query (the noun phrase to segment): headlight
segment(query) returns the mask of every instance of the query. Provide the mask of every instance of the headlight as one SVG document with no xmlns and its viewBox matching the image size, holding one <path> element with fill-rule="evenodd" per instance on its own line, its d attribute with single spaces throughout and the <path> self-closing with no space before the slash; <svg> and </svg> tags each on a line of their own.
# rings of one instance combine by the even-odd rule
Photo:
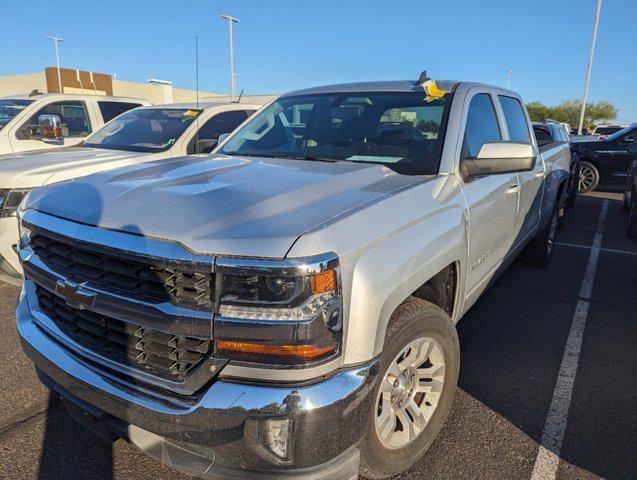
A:
<svg viewBox="0 0 637 480">
<path fill-rule="evenodd" d="M 338 259 L 332 254 L 318 257 L 277 262 L 222 259 L 218 259 L 216 265 L 217 315 L 215 319 L 215 332 L 216 346 L 219 356 L 249 362 L 290 364 L 314 362 L 338 354 L 340 345 L 342 325 L 341 317 L 342 313 L 340 292 Z"/>
<path fill-rule="evenodd" d="M 20 248 L 24 248 L 28 246 L 30 242 L 31 230 L 23 222 L 21 215 L 22 212 L 19 210 L 17 215 L 18 225 L 19 240 L 18 244 Z"/>
<path fill-rule="evenodd" d="M 18 208 L 20 205 L 26 198 L 28 194 L 32 189 L 15 189 L 11 190 L 0 191 L 0 218 L 16 216 Z"/>
</svg>

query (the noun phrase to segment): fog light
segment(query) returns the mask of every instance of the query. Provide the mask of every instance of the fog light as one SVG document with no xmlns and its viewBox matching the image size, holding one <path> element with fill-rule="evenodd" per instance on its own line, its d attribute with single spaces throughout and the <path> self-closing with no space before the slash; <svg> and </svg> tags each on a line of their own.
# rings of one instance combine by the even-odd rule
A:
<svg viewBox="0 0 637 480">
<path fill-rule="evenodd" d="M 288 460 L 290 459 L 291 423 L 289 419 L 268 419 L 261 421 L 261 442 L 265 448 L 278 458 L 282 460 Z"/>
</svg>

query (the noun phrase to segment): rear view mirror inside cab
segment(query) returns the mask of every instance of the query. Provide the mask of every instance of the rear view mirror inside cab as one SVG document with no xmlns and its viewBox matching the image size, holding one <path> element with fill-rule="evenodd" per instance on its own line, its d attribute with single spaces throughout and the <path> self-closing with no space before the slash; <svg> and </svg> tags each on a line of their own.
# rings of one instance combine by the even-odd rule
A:
<svg viewBox="0 0 637 480">
<path fill-rule="evenodd" d="M 476 157 L 466 157 L 461 160 L 460 170 L 462 175 L 466 181 L 475 177 L 488 175 L 529 171 L 534 168 L 536 159 L 534 150 L 532 145 L 528 143 L 506 142 L 484 143 Z"/>
</svg>

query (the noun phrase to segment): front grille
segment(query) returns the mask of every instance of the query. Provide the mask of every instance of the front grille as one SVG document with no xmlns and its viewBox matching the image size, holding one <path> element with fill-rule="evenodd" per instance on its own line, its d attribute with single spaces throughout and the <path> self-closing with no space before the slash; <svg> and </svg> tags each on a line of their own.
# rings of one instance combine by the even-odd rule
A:
<svg viewBox="0 0 637 480">
<path fill-rule="evenodd" d="M 211 264 L 180 261 L 157 260 L 93 244 L 83 243 L 37 228 L 33 228 L 30 244 L 34 252 L 46 266 L 58 273 L 79 283 L 86 282 L 104 290 L 129 297 L 155 303 L 170 302 L 178 306 L 200 310 L 213 310 L 213 277 Z"/>
<path fill-rule="evenodd" d="M 77 343 L 116 362 L 175 380 L 181 380 L 207 356 L 211 349 L 211 340 L 171 334 L 132 324 L 88 310 L 81 310 L 68 306 L 64 300 L 42 287 L 36 286 L 36 292 L 41 310 L 62 330 Z"/>
</svg>

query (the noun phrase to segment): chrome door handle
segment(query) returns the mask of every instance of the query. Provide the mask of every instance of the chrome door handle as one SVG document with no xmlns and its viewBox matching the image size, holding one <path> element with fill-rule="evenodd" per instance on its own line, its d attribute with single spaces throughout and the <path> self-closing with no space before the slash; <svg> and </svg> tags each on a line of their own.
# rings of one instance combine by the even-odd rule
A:
<svg viewBox="0 0 637 480">
<path fill-rule="evenodd" d="M 513 184 L 507 188 L 507 193 L 515 193 L 519 191 L 520 191 L 520 185 L 518 184 Z"/>
<path fill-rule="evenodd" d="M 539 169 L 535 175 L 537 177 L 543 177 L 545 172 L 545 170 L 543 169 L 540 170 Z"/>
</svg>

